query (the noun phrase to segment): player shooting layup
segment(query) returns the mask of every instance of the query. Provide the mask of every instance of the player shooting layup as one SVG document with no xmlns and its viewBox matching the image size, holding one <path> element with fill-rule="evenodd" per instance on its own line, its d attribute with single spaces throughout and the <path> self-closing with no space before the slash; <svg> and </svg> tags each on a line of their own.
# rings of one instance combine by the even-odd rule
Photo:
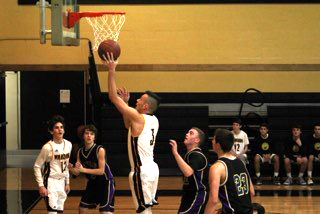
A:
<svg viewBox="0 0 320 214">
<path fill-rule="evenodd" d="M 117 89 L 115 79 L 115 69 L 117 65 L 117 61 L 114 62 L 113 55 L 108 53 L 106 62 L 104 63 L 109 67 L 108 80 L 108 88 L 109 98 L 123 116 L 125 125 L 128 130 L 128 151 L 131 168 L 131 171 L 129 177 L 130 186 L 137 213 L 151 213 L 151 206 L 158 204 L 155 197 L 158 183 L 159 173 L 159 169 L 153 158 L 153 153 L 155 141 L 159 126 L 158 119 L 153 114 L 156 110 L 159 104 L 160 98 L 155 94 L 149 91 L 148 91 L 139 98 L 136 103 L 136 107 L 134 108 L 128 106 L 129 94 L 125 89 Z"/>
</svg>

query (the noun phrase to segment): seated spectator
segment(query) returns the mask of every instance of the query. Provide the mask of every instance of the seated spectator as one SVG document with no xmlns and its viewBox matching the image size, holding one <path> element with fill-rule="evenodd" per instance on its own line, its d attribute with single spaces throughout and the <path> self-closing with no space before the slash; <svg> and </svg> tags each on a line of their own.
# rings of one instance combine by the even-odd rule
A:
<svg viewBox="0 0 320 214">
<path fill-rule="evenodd" d="M 262 181 L 260 177 L 260 163 L 269 163 L 269 164 L 273 163 L 274 169 L 273 183 L 276 185 L 280 185 L 279 172 L 279 157 L 276 153 L 275 150 L 274 143 L 269 133 L 268 124 L 264 123 L 263 122 L 260 126 L 259 130 L 259 134 L 255 137 L 253 146 L 254 162 L 254 166 L 256 174 L 257 180 L 256 184 L 261 186 L 262 182 Z"/>
<path fill-rule="evenodd" d="M 307 147 L 307 153 L 309 158 L 308 161 L 308 168 L 307 172 L 308 176 L 307 183 L 309 185 L 314 185 L 312 177 L 313 165 L 314 161 L 320 161 L 320 123 L 318 123 L 314 125 L 314 132 L 312 135 L 309 139 Z"/>
<path fill-rule="evenodd" d="M 301 132 L 301 127 L 300 125 L 296 125 L 292 127 L 292 133 L 290 137 L 286 140 L 284 160 L 286 172 L 287 174 L 287 178 L 283 184 L 286 185 L 291 185 L 293 182 L 291 172 L 291 163 L 297 163 L 299 166 L 299 170 L 298 181 L 300 185 L 306 185 L 306 183 L 304 179 L 303 178 L 304 173 L 307 167 L 307 163 L 308 161 L 306 155 L 306 150 L 305 146 L 306 146 L 305 142 L 301 135 L 302 131 Z"/>
<path fill-rule="evenodd" d="M 247 155 L 246 153 L 248 149 L 249 142 L 247 134 L 242 130 L 241 131 L 242 123 L 240 119 L 235 119 L 232 125 L 232 131 L 231 131 L 233 134 L 235 139 L 234 144 L 232 148 L 232 151 L 236 156 L 237 157 L 245 163 L 245 164 L 248 163 L 247 159 Z"/>
</svg>

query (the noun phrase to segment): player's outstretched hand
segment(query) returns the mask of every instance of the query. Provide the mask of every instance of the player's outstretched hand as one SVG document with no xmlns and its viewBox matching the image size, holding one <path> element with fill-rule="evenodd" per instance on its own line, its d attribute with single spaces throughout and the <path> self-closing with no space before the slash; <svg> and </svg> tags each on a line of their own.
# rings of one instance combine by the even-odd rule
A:
<svg viewBox="0 0 320 214">
<path fill-rule="evenodd" d="M 128 103 L 128 102 L 130 98 L 130 94 L 125 87 L 121 87 L 123 88 L 117 88 L 117 93 L 120 98 L 127 103 Z"/>
<path fill-rule="evenodd" d="M 104 60 L 101 62 L 109 68 L 109 71 L 115 71 L 115 69 L 118 63 L 118 61 L 114 60 L 113 53 L 107 52 L 107 56 L 103 55 Z"/>
<path fill-rule="evenodd" d="M 170 139 L 169 142 L 169 143 L 171 146 L 172 153 L 175 154 L 173 153 L 178 153 L 177 148 L 177 142 L 174 140 Z"/>
</svg>

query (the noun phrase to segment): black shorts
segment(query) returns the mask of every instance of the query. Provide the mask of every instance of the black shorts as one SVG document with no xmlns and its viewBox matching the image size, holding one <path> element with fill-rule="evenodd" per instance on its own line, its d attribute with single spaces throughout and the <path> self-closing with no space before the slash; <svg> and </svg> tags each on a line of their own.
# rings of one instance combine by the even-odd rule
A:
<svg viewBox="0 0 320 214">
<path fill-rule="evenodd" d="M 114 180 L 98 179 L 93 179 L 95 180 L 90 180 L 87 182 L 87 186 L 85 191 L 82 196 L 80 203 L 80 207 L 92 209 L 96 208 L 98 204 L 99 206 L 99 211 L 114 212 L 114 195 L 115 189 L 114 184 Z"/>
<path fill-rule="evenodd" d="M 294 156 L 286 157 L 284 154 L 284 158 L 288 158 L 290 161 L 290 163 L 297 163 L 298 165 L 298 163 L 297 159 L 300 158 L 300 159 L 307 158 L 306 156 Z"/>
<path fill-rule="evenodd" d="M 178 213 L 191 213 L 189 214 L 198 213 L 204 213 L 205 208 L 208 198 L 208 193 L 205 191 L 198 191 L 200 192 L 194 191 L 184 191 L 182 196 L 180 205 Z"/>
<path fill-rule="evenodd" d="M 320 159 L 320 153 L 315 153 L 308 155 L 308 157 L 311 155 L 315 156 L 314 157 L 314 161 L 319 161 Z"/>
</svg>

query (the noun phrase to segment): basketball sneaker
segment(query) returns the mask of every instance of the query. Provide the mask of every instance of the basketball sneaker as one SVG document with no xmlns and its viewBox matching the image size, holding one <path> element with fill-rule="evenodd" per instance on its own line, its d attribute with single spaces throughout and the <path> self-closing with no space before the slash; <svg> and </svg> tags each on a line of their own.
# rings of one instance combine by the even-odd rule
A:
<svg viewBox="0 0 320 214">
<path fill-rule="evenodd" d="M 258 178 L 257 176 L 256 185 L 262 185 L 262 180 L 259 176 Z"/>
<path fill-rule="evenodd" d="M 302 178 L 304 177 L 299 177 L 298 180 L 299 184 L 302 185 L 306 185 L 306 183 L 304 179 Z"/>
<path fill-rule="evenodd" d="M 293 182 L 292 177 L 287 177 L 287 178 L 283 184 L 286 185 L 292 185 Z"/>
<path fill-rule="evenodd" d="M 159 205 L 159 202 L 156 201 L 158 200 L 152 199 L 152 204 L 155 205 Z"/>
<path fill-rule="evenodd" d="M 311 177 L 308 177 L 307 181 L 307 185 L 313 185 L 314 183 Z"/>
<path fill-rule="evenodd" d="M 281 185 L 280 180 L 281 179 L 277 176 L 278 177 L 273 177 L 273 184 L 276 185 Z"/>
</svg>

